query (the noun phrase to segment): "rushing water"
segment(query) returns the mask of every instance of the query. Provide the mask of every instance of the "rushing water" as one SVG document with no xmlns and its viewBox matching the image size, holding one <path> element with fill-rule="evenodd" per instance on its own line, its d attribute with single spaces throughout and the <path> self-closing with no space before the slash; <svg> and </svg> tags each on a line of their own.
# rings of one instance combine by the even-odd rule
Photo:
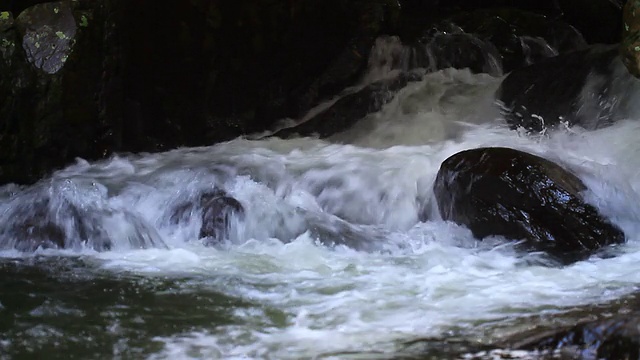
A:
<svg viewBox="0 0 640 360">
<path fill-rule="evenodd" d="M 611 300 L 632 292 L 640 283 L 640 142 L 640 123 L 632 118 L 598 131 L 564 130 L 541 136 L 527 136 L 507 129 L 493 104 L 493 94 L 502 79 L 461 70 L 446 70 L 428 74 L 423 81 L 410 84 L 383 110 L 368 117 L 350 130 L 327 139 L 239 139 L 209 147 L 180 149 L 160 154 L 123 155 L 92 164 L 82 160 L 27 189 L 10 185 L 1 189 L 0 220 L 5 228 L 41 197 L 49 196 L 54 204 L 72 203 L 101 228 L 114 245 L 110 251 L 98 252 L 89 249 L 39 250 L 30 255 L 7 249 L 0 254 L 0 357 L 181 359 L 185 358 L 270 359 L 343 358 L 354 352 L 360 358 L 382 358 L 406 351 L 406 342 L 421 338 L 456 340 L 487 344 L 537 324 L 553 322 L 553 315 L 572 307 Z M 441 220 L 434 206 L 431 188 L 441 161 L 462 149 L 494 145 L 516 147 L 551 159 L 574 171 L 590 187 L 587 198 L 625 231 L 629 241 L 613 257 L 592 259 L 564 267 L 549 266 L 540 254 L 520 254 L 501 238 L 476 240 L 467 229 Z M 228 241 L 218 247 L 205 247 L 198 239 L 199 215 L 177 225 L 169 221 L 173 207 L 217 186 L 238 200 L 246 210 L 243 218 L 233 218 Z M 69 221 L 62 206 L 51 210 L 60 225 Z"/>
</svg>

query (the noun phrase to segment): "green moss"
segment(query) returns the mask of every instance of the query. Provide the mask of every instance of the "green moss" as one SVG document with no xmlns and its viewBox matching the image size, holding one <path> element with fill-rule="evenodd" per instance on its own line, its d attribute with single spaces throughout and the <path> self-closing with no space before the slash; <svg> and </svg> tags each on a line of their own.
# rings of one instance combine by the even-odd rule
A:
<svg viewBox="0 0 640 360">
<path fill-rule="evenodd" d="M 83 15 L 82 15 L 80 19 L 80 24 L 78 24 L 82 27 L 87 27 L 88 25 L 88 20 L 87 16 Z"/>
<path fill-rule="evenodd" d="M 4 12 L 0 12 L 0 20 L 9 20 L 10 18 L 10 13 L 6 11 L 2 11 Z"/>
</svg>

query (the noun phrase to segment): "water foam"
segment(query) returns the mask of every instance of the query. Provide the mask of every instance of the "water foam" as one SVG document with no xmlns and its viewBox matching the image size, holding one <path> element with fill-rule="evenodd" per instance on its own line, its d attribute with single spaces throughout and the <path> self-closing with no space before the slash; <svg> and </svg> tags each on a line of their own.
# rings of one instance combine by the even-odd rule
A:
<svg viewBox="0 0 640 360">
<path fill-rule="evenodd" d="M 168 248 L 133 249 L 119 242 L 111 252 L 38 250 L 38 256 L 52 254 L 81 257 L 100 271 L 137 274 L 148 278 L 190 278 L 190 285 L 247 300 L 251 305 L 233 310 L 234 324 L 196 328 L 152 339 L 164 345 L 152 358 L 304 358 L 345 351 L 393 353 L 403 340 L 454 333 L 489 342 L 505 330 L 491 325 L 497 322 L 612 299 L 635 289 L 640 282 L 640 248 L 639 235 L 640 146 L 634 141 L 640 134 L 640 125 L 632 119 L 590 133 L 577 129 L 530 137 L 508 130 L 499 120 L 491 99 L 500 79 L 452 69 L 431 74 L 403 90 L 396 99 L 352 129 L 326 140 L 307 138 L 284 140 L 273 138 L 258 140 L 239 139 L 209 147 L 180 149 L 165 153 L 115 157 L 107 161 L 92 163 L 82 161 L 54 174 L 51 182 L 79 187 L 78 199 L 91 199 L 114 214 L 104 225 L 110 237 L 121 239 L 128 236 L 132 222 L 121 217 L 127 212 L 135 214 Z M 441 162 L 458 151 L 483 146 L 509 146 L 551 159 L 574 171 L 590 188 L 586 198 L 625 230 L 629 241 L 619 249 L 619 256 L 605 259 L 595 258 L 562 268 L 544 266 L 544 259 L 518 253 L 505 239 L 494 238 L 479 242 L 463 227 L 441 221 L 433 205 L 431 187 Z M 227 243 L 208 249 L 198 242 L 199 217 L 178 225 L 168 222 L 171 207 L 214 187 L 223 189 L 246 207 L 245 220 L 235 219 Z M 0 194 L 17 202 L 32 190 L 6 186 Z M 2 257 L 26 256 L 7 250 Z M 41 183 L 41 191 L 50 191 L 49 185 Z"/>
</svg>

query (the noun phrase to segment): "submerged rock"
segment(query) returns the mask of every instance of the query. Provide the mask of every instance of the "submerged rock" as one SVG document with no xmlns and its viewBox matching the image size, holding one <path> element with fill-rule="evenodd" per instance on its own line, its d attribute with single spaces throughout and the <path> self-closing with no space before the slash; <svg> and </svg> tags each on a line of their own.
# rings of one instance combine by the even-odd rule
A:
<svg viewBox="0 0 640 360">
<path fill-rule="evenodd" d="M 556 330 L 549 334 L 528 340 L 525 344 L 520 345 L 520 349 L 536 351 L 540 353 L 561 353 L 567 358 L 592 358 L 606 360 L 629 359 L 640 359 L 640 313 L 636 310 L 630 314 L 628 313 L 605 317 L 594 321 L 584 322 L 573 327 Z M 583 355 L 589 353 L 589 357 Z"/>
<path fill-rule="evenodd" d="M 460 152 L 448 158 L 441 166 L 434 185 L 434 191 L 440 213 L 444 220 L 450 220 L 468 227 L 476 237 L 483 238 L 492 235 L 499 235 L 516 240 L 524 239 L 526 249 L 546 251 L 563 262 L 569 262 L 584 258 L 606 245 L 622 243 L 625 239 L 624 233 L 598 213 L 597 209 L 583 200 L 581 194 L 586 188 L 579 178 L 553 162 L 537 156 L 509 148 L 480 148 Z"/>
<path fill-rule="evenodd" d="M 503 108 L 503 114 L 510 127 L 538 132 L 564 124 L 568 126 L 578 125 L 586 129 L 598 129 L 625 117 L 625 109 L 633 103 L 634 92 L 640 83 L 625 71 L 620 61 L 617 48 L 613 46 L 593 48 L 549 58 L 527 67 L 515 70 L 506 77 L 497 93 L 497 97 Z"/>
<path fill-rule="evenodd" d="M 73 250 L 92 249 L 98 251 L 118 249 L 166 248 L 156 229 L 137 213 L 128 209 L 113 207 L 108 204 L 106 196 L 98 187 L 93 188 L 67 180 L 59 181 L 53 180 L 40 182 L 32 187 L 19 191 L 0 202 L 0 250 L 14 249 L 19 251 L 32 252 L 41 249 L 69 249 Z"/>
<path fill-rule="evenodd" d="M 300 124 L 296 126 L 279 131 L 274 135 L 284 138 L 294 135 L 306 136 L 317 135 L 321 138 L 325 138 L 345 130 L 352 126 L 359 120 L 363 118 L 367 115 L 381 110 L 384 105 L 388 103 L 394 98 L 395 94 L 412 81 L 418 81 L 422 79 L 422 75 L 412 72 L 410 73 L 401 73 L 394 77 L 377 81 L 352 94 L 345 95 L 328 108 Z"/>
<path fill-rule="evenodd" d="M 12 248 L 19 251 L 32 252 L 38 249 L 79 249 L 83 247 L 88 247 L 98 251 L 104 251 L 112 249 L 112 242 L 100 225 L 92 221 L 90 216 L 84 211 L 70 202 L 59 199 L 53 199 L 45 197 L 29 202 L 15 201 L 15 205 L 8 207 L 13 221 L 0 230 L 1 248 Z"/>
<path fill-rule="evenodd" d="M 232 217 L 237 216 L 242 217 L 244 214 L 244 208 L 237 200 L 229 196 L 222 190 L 217 189 L 213 191 L 205 193 L 199 196 L 196 202 L 183 203 L 174 209 L 170 217 L 170 221 L 173 225 L 186 220 L 197 212 L 201 212 L 201 218 L 202 224 L 199 233 L 199 237 L 204 240 L 205 245 L 213 245 L 218 243 L 228 237 Z"/>
</svg>

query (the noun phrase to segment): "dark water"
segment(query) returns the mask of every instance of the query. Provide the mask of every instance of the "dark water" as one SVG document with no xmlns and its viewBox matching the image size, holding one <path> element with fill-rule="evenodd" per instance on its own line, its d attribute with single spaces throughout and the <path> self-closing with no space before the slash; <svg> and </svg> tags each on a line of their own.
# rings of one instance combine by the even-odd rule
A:
<svg viewBox="0 0 640 360">
<path fill-rule="evenodd" d="M 215 291 L 199 288 L 195 279 L 141 277 L 130 274 L 107 274 L 95 269 L 81 258 L 59 257 L 34 258 L 6 260 L 0 262 L 0 351 L 3 358 L 65 358 L 102 359 L 110 357 L 119 358 L 137 358 L 146 357 L 161 350 L 164 345 L 159 341 L 153 341 L 155 337 L 169 336 L 194 329 L 214 329 L 220 325 L 228 325 L 240 321 L 232 315 L 237 309 L 259 306 Z M 228 279 L 229 286 L 233 286 L 234 279 Z"/>
</svg>

